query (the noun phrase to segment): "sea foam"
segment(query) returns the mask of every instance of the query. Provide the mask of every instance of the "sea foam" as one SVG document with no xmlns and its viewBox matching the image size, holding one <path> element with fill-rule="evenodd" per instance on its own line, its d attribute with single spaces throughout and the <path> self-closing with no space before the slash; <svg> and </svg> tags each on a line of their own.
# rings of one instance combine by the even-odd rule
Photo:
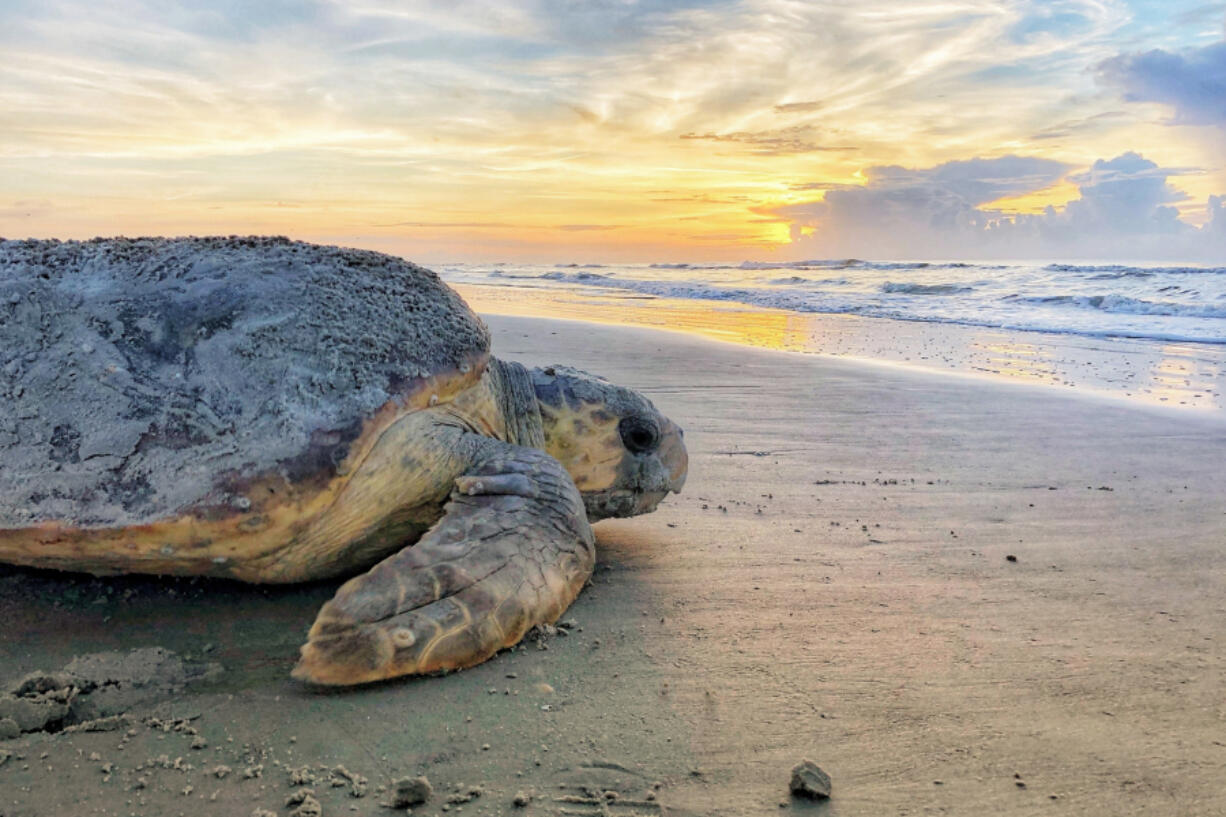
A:
<svg viewBox="0 0 1226 817">
<path fill-rule="evenodd" d="M 856 259 L 813 259 L 786 263 L 749 261 L 737 265 L 690 263 L 575 265 L 454 265 L 444 270 L 445 279 L 462 283 L 553 288 L 613 297 L 626 295 L 723 302 L 808 313 L 826 313 L 1096 336 L 1120 336 L 1226 344 L 1226 267 L 1048 264 L 980 264 L 968 262 L 873 262 Z"/>
</svg>

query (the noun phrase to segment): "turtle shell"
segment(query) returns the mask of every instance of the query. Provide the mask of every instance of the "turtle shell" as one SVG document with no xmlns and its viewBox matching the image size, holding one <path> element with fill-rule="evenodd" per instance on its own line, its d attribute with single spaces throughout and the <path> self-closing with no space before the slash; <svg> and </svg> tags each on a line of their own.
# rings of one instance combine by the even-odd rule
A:
<svg viewBox="0 0 1226 817">
<path fill-rule="evenodd" d="M 0 241 L 0 518 L 0 530 L 42 529 L 58 535 L 87 528 L 125 529 L 169 519 L 219 520 L 236 515 L 251 517 L 265 497 L 278 494 L 284 516 L 335 481 L 374 433 L 433 398 L 445 400 L 477 381 L 489 358 L 489 334 L 483 324 L 433 272 L 385 254 L 270 238 L 98 239 L 84 242 Z M 104 540 L 94 536 L 80 542 L 96 549 Z"/>
</svg>

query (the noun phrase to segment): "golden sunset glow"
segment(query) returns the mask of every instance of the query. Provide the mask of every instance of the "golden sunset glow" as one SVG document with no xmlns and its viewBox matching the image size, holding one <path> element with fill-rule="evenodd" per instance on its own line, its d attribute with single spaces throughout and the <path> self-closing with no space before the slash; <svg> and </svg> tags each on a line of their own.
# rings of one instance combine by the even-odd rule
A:
<svg viewBox="0 0 1226 817">
<path fill-rule="evenodd" d="M 651 260 L 780 258 L 853 249 L 833 241 L 829 191 L 863 187 L 894 168 L 938 173 L 951 163 L 1019 157 L 1050 160 L 1042 175 L 1001 178 L 992 167 L 971 168 L 1002 194 L 967 205 L 1011 216 L 1061 208 L 1079 196 L 1078 176 L 1098 161 L 1135 153 L 1170 177 L 1160 205 L 1174 205 L 1189 226 L 1208 222 L 1207 197 L 1226 192 L 1224 123 L 1201 117 L 1180 97 L 1148 99 L 1134 89 L 1144 65 L 1118 62 L 1151 47 L 1192 58 L 1222 38 L 1222 17 L 1193 2 L 1152 8 L 1120 1 L 835 4 L 781 0 L 591 4 L 555 10 L 547 3 L 326 2 L 253 11 L 229 2 L 194 7 L 132 2 L 89 4 L 54 0 L 0 11 L 6 57 L 0 71 L 0 236 L 80 238 L 101 234 L 269 233 L 376 248 L 423 260 Z"/>
</svg>

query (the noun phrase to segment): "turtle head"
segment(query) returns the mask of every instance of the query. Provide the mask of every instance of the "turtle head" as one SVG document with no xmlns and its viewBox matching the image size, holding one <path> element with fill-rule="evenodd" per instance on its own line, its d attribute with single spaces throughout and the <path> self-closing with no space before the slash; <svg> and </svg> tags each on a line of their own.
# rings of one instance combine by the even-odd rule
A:
<svg viewBox="0 0 1226 817">
<path fill-rule="evenodd" d="M 530 370 L 543 424 L 546 451 L 562 463 L 582 494 L 590 522 L 611 517 L 627 517 L 652 511 L 669 492 L 680 492 L 686 477 L 688 460 L 681 429 L 655 409 L 647 398 L 628 388 L 616 386 L 599 377 L 569 367 L 554 366 Z"/>
</svg>

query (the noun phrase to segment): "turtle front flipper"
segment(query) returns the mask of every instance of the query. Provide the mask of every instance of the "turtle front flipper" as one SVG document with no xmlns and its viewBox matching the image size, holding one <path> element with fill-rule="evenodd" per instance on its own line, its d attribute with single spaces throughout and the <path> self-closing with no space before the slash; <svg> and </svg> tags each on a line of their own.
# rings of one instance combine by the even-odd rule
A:
<svg viewBox="0 0 1226 817">
<path fill-rule="evenodd" d="M 579 493 L 569 475 L 555 459 L 541 451 L 491 440 L 486 452 L 459 478 L 441 520 L 416 543 L 345 583 L 319 613 L 292 675 L 300 680 L 329 685 L 356 684 L 405 675 L 454 670 L 480 663 L 501 649 L 517 644 L 531 626 L 554 621 L 569 607 L 592 573 L 595 555 L 594 540 Z"/>
</svg>

